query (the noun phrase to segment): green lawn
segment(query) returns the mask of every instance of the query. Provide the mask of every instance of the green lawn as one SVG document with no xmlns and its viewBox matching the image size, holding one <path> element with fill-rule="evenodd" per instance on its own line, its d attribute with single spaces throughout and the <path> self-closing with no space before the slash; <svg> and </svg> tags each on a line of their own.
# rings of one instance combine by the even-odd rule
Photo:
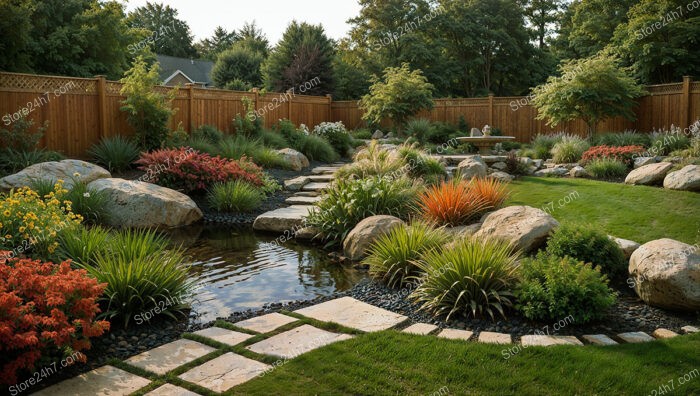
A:
<svg viewBox="0 0 700 396">
<path fill-rule="evenodd" d="M 629 344 L 610 347 L 579 347 L 567 346 L 526 348 L 508 359 L 503 358 L 504 346 L 440 339 L 434 336 L 414 336 L 392 331 L 359 335 L 355 339 L 332 345 L 301 356 L 277 368 L 270 374 L 234 388 L 234 394 L 250 395 L 429 395 L 443 390 L 443 395 L 648 395 L 660 386 L 673 384 L 675 391 L 665 394 L 700 395 L 700 335 L 688 336 L 645 344 Z M 687 374 L 688 381 L 682 386 L 677 379 Z"/>
<path fill-rule="evenodd" d="M 642 243 L 665 237 L 692 244 L 700 241 L 700 193 L 667 190 L 657 187 L 635 186 L 582 179 L 544 178 L 526 177 L 511 183 L 513 194 L 507 205 L 527 205 L 548 210 L 559 222 L 574 222 L 599 225 L 608 234 Z"/>
</svg>

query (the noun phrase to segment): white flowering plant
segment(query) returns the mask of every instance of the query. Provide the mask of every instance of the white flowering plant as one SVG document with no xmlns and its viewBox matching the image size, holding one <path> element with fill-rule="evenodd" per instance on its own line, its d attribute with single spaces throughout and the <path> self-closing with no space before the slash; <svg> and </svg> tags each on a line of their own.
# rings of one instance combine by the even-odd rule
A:
<svg viewBox="0 0 700 396">
<path fill-rule="evenodd" d="M 324 138 L 332 145 L 336 152 L 342 156 L 345 156 L 348 151 L 351 147 L 351 138 L 347 130 L 342 121 L 337 122 L 324 122 L 319 124 L 314 127 L 313 134 Z"/>
</svg>

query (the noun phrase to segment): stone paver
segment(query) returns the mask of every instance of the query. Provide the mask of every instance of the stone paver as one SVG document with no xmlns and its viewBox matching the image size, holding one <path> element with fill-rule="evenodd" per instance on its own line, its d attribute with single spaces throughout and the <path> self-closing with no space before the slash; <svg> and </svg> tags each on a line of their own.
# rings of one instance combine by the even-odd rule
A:
<svg viewBox="0 0 700 396">
<path fill-rule="evenodd" d="M 336 178 L 331 174 L 321 174 L 319 175 L 315 175 L 307 176 L 311 182 L 330 182 L 334 180 Z"/>
<path fill-rule="evenodd" d="M 497 344 L 512 344 L 512 338 L 510 334 L 501 333 L 493 332 L 483 331 L 479 334 L 478 341 L 482 343 Z"/>
<path fill-rule="evenodd" d="M 468 340 L 473 336 L 473 332 L 465 330 L 453 329 L 443 329 L 438 335 L 438 337 L 443 338 L 449 339 L 464 340 Z"/>
<path fill-rule="evenodd" d="M 563 336 L 541 335 L 524 335 L 521 339 L 521 344 L 524 346 L 541 346 L 564 345 L 576 345 L 581 346 L 584 344 L 574 336 Z"/>
<path fill-rule="evenodd" d="M 183 388 L 170 384 L 165 384 L 152 391 L 147 393 L 145 396 L 199 396 L 199 394 L 193 392 Z"/>
<path fill-rule="evenodd" d="M 321 167 L 312 168 L 311 173 L 316 175 L 320 174 L 324 174 L 328 173 L 331 174 L 338 170 L 340 166 L 319 166 Z"/>
<path fill-rule="evenodd" d="M 330 344 L 334 342 L 353 338 L 350 335 L 333 333 L 305 324 L 246 347 L 248 349 L 257 353 L 289 359 L 323 346 Z"/>
<path fill-rule="evenodd" d="M 229 352 L 194 368 L 180 375 L 179 378 L 206 388 L 216 392 L 223 392 L 235 386 L 245 382 L 259 375 L 271 367 L 260 362 Z"/>
<path fill-rule="evenodd" d="M 368 332 L 384 330 L 391 328 L 407 320 L 407 317 L 357 300 L 351 297 L 343 297 L 329 301 L 295 311 L 297 313 L 317 320 L 336 323 L 351 328 Z"/>
<path fill-rule="evenodd" d="M 305 196 L 293 196 L 286 199 L 285 203 L 289 204 L 302 205 L 311 205 L 316 203 L 320 201 L 322 197 L 318 196 L 309 197 Z"/>
<path fill-rule="evenodd" d="M 434 325 L 430 324 L 422 323 L 416 323 L 404 329 L 403 332 L 412 334 L 421 335 L 426 335 L 437 329 L 438 327 Z"/>
<path fill-rule="evenodd" d="M 617 345 L 618 343 L 606 335 L 602 334 L 595 334 L 593 335 L 583 335 L 582 338 L 587 342 L 591 344 L 598 345 L 602 346 Z"/>
<path fill-rule="evenodd" d="M 267 333 L 289 323 L 296 321 L 298 319 L 278 313 L 271 313 L 265 315 L 248 319 L 240 322 L 234 323 L 235 326 L 261 333 Z"/>
<path fill-rule="evenodd" d="M 87 395 L 104 396 L 128 395 L 148 385 L 151 381 L 141 377 L 112 366 L 107 365 L 98 368 L 70 379 L 63 381 L 33 394 L 37 395 L 54 396 Z"/>
<path fill-rule="evenodd" d="M 324 182 L 312 182 L 305 185 L 301 188 L 305 191 L 320 191 L 328 189 L 330 185 L 330 183 Z"/>
<path fill-rule="evenodd" d="M 620 339 L 628 343 L 640 343 L 649 342 L 654 340 L 654 338 L 643 332 L 639 331 L 640 332 L 632 332 L 622 333 L 617 335 Z"/>
<path fill-rule="evenodd" d="M 688 334 L 692 334 L 700 332 L 700 330 L 698 327 L 687 325 L 688 326 L 684 326 L 680 329 L 685 333 Z"/>
<path fill-rule="evenodd" d="M 253 224 L 253 228 L 260 231 L 281 232 L 293 229 L 300 226 L 304 223 L 304 219 L 308 216 L 310 210 L 314 210 L 315 207 L 310 205 L 292 205 L 292 206 L 281 208 L 264 213 L 257 217 Z"/>
<path fill-rule="evenodd" d="M 670 330 L 662 328 L 660 328 L 655 330 L 652 334 L 653 337 L 657 339 L 666 339 L 675 337 L 680 335 Z"/>
<path fill-rule="evenodd" d="M 248 334 L 217 327 L 212 327 L 192 333 L 204 337 L 232 346 L 234 346 L 243 342 L 248 339 L 253 337 L 253 335 Z"/>
<path fill-rule="evenodd" d="M 166 344 L 127 359 L 126 362 L 132 365 L 160 375 L 163 375 L 172 370 L 214 351 L 215 349 L 203 344 L 194 341 L 183 339 Z"/>
<path fill-rule="evenodd" d="M 294 193 L 294 197 L 295 196 L 316 197 L 320 195 L 319 192 L 311 191 L 300 191 Z"/>
</svg>

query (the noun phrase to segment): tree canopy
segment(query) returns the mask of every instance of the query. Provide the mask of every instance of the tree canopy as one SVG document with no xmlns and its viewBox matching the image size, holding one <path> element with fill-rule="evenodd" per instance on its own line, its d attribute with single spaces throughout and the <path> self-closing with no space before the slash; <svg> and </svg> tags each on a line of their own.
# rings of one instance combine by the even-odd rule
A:
<svg viewBox="0 0 700 396">
<path fill-rule="evenodd" d="M 178 11 L 167 5 L 147 2 L 145 6 L 137 8 L 128 15 L 128 21 L 130 26 L 147 30 L 153 37 L 154 44 L 151 49 L 158 54 L 167 55 L 177 57 L 194 58 L 198 56 L 197 51 L 193 44 L 193 36 L 187 23 L 178 18 Z"/>
</svg>

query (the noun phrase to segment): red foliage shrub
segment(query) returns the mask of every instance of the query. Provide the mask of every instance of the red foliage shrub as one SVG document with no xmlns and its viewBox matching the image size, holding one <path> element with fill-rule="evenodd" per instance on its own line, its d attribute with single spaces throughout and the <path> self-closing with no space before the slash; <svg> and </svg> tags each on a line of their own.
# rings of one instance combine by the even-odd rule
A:
<svg viewBox="0 0 700 396">
<path fill-rule="evenodd" d="M 99 311 L 97 299 L 103 292 L 106 284 L 99 284 L 84 271 L 71 269 L 69 261 L 60 264 L 44 263 L 27 259 L 0 259 L 0 353 L 3 357 L 0 361 L 0 383 L 12 384 L 17 382 L 17 374 L 23 370 L 36 370 L 38 365 L 48 363 L 72 354 L 76 354 L 78 361 L 85 361 L 85 355 L 77 352 L 91 348 L 89 338 L 99 336 L 109 329 L 109 322 L 93 320 Z M 5 252 L 0 252 L 0 257 L 6 257 Z"/>
<path fill-rule="evenodd" d="M 595 159 L 604 158 L 611 158 L 616 159 L 630 166 L 633 164 L 635 154 L 641 154 L 645 149 L 641 146 L 623 146 L 619 147 L 602 145 L 603 146 L 596 146 L 592 147 L 585 152 L 582 157 L 582 163 L 587 163 Z"/>
<path fill-rule="evenodd" d="M 263 185 L 261 177 L 262 171 L 259 167 L 245 158 L 238 160 L 225 159 L 218 156 L 214 157 L 190 148 L 182 148 L 176 149 L 162 149 L 147 153 L 142 153 L 140 158 L 135 163 L 140 165 L 139 169 L 147 173 L 139 180 L 155 183 L 165 187 L 183 191 L 187 193 L 199 190 L 203 190 L 215 183 L 241 179 L 255 185 Z"/>
</svg>

